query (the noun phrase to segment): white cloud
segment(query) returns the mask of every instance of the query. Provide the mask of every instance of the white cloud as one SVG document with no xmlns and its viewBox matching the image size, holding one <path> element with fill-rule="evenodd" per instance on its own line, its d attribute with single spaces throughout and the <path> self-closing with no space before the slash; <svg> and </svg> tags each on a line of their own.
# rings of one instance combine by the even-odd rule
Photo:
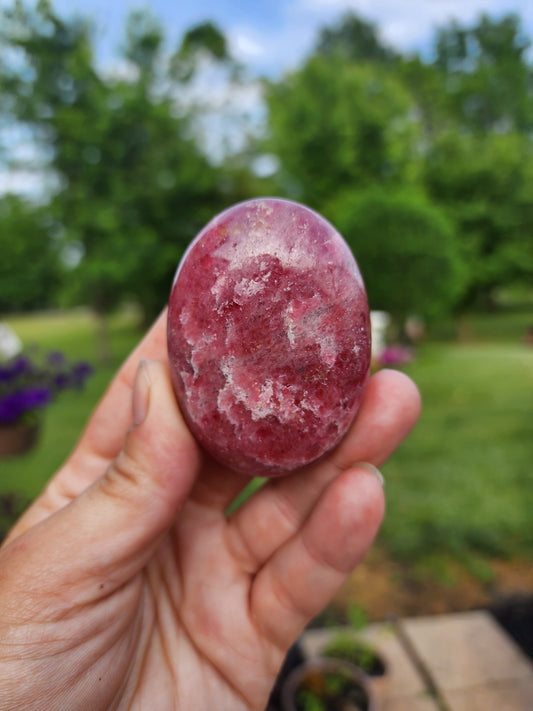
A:
<svg viewBox="0 0 533 711">
<path fill-rule="evenodd" d="M 244 62 L 252 61 L 265 55 L 267 51 L 263 41 L 255 30 L 249 27 L 236 27 L 228 31 L 228 38 L 230 46 L 230 53 L 237 59 Z"/>
</svg>

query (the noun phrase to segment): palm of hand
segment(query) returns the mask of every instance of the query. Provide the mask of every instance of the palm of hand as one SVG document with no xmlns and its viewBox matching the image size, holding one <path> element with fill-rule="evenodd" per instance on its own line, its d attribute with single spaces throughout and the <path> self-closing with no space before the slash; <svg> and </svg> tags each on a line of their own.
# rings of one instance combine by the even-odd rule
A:
<svg viewBox="0 0 533 711">
<path fill-rule="evenodd" d="M 241 568 L 222 541 L 225 520 L 212 521 L 197 545 L 205 546 L 204 563 L 200 564 L 186 541 L 200 520 L 176 527 L 160 543 L 157 551 L 146 568 L 124 587 L 114 593 L 101 610 L 103 617 L 91 628 L 103 630 L 88 643 L 94 646 L 95 662 L 91 672 L 94 686 L 104 681 L 105 695 L 98 709 L 156 709 L 163 711 L 178 709 L 264 709 L 274 677 L 283 657 L 283 650 L 274 643 L 266 640 L 255 622 L 249 603 L 251 575 Z M 114 683 L 105 686 L 110 674 Z M 82 703 L 79 708 L 88 708 Z"/>
<path fill-rule="evenodd" d="M 171 711 L 175 709 L 264 709 L 277 670 L 282 661 L 284 652 L 276 643 L 265 638 L 250 607 L 250 592 L 253 576 L 241 567 L 224 542 L 225 519 L 213 520 L 197 537 L 196 524 L 204 526 L 201 516 L 174 528 L 161 544 L 155 556 L 141 575 L 140 594 L 136 601 L 138 580 L 131 590 L 133 615 L 123 630 L 137 629 L 137 640 L 126 648 L 135 650 L 127 665 L 128 684 L 125 690 L 120 690 L 121 699 L 118 709 L 158 709 Z M 197 546 L 203 550 L 201 563 L 193 549 Z M 191 535 L 195 535 L 194 544 L 190 545 Z"/>
</svg>

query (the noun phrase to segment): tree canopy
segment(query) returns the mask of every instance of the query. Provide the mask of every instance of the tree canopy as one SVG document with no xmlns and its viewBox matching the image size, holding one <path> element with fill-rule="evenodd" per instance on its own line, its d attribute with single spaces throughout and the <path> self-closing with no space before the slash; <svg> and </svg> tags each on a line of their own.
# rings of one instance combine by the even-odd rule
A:
<svg viewBox="0 0 533 711">
<path fill-rule="evenodd" d="M 342 57 L 335 55 L 331 57 L 314 56 L 298 71 L 269 86 L 267 98 L 270 113 L 269 136 L 271 149 L 280 156 L 283 168 L 295 189 L 296 196 L 320 209 L 325 202 L 340 189 L 350 185 L 355 191 L 374 183 L 399 183 L 410 180 L 415 164 L 413 153 L 418 127 L 411 117 L 412 104 L 409 95 L 395 76 L 374 65 L 362 65 L 345 61 Z"/>
<path fill-rule="evenodd" d="M 431 51 L 425 55 L 395 51 L 382 39 L 379 27 L 352 12 L 320 30 L 315 46 L 300 65 L 278 78 L 263 82 L 263 110 L 258 106 L 259 126 L 252 134 L 226 114 L 233 132 L 242 134 L 237 148 L 209 156 L 204 139 L 207 114 L 224 116 L 224 99 L 210 106 L 204 89 L 201 109 L 191 103 L 195 85 L 208 65 L 219 67 L 245 92 L 246 73 L 231 56 L 230 45 L 223 31 L 208 19 L 188 29 L 173 48 L 166 45 L 165 28 L 149 12 L 132 12 L 124 28 L 122 48 L 116 64 L 102 68 L 95 57 L 95 29 L 83 18 L 64 19 L 48 0 L 33 4 L 18 2 L 0 12 L 0 126 L 27 136 L 42 176 L 51 186 L 34 205 L 10 195 L 0 201 L 0 228 L 6 264 L 13 270 L 24 270 L 27 256 L 37 249 L 43 267 L 25 266 L 39 286 L 28 287 L 26 299 L 13 281 L 0 294 L 1 311 L 57 302 L 84 303 L 103 315 L 125 300 L 138 302 L 149 319 L 166 302 L 174 270 L 187 244 L 208 219 L 230 203 L 266 192 L 297 199 L 326 214 L 344 232 L 362 266 L 375 306 L 403 315 L 411 309 L 435 318 L 449 309 L 486 304 L 503 285 L 533 282 L 533 71 L 530 41 L 517 14 L 495 18 L 485 14 L 468 24 L 450 22 L 437 30 Z M 264 178 L 257 167 L 266 156 L 274 169 Z M 8 236 L 16 233 L 24 243 L 16 248 Z M 69 248 L 78 260 L 64 260 Z"/>
<path fill-rule="evenodd" d="M 98 313 L 106 313 L 126 297 L 134 299 L 152 316 L 167 299 L 173 272 L 184 249 L 210 213 L 221 206 L 216 173 L 188 133 L 187 118 L 179 116 L 176 86 L 167 76 L 159 76 L 163 62 L 163 31 L 152 17 L 139 13 L 132 14 L 125 29 L 124 58 L 130 63 L 126 78 L 102 75 L 96 68 L 89 23 L 77 20 L 67 22 L 60 18 L 47 1 L 41 1 L 33 11 L 18 4 L 8 16 L 8 45 L 19 50 L 24 61 L 4 73 L 14 99 L 14 117 L 33 128 L 36 136 L 51 150 L 50 167 L 58 177 L 60 186 L 49 205 L 53 214 L 63 227 L 63 240 L 80 245 L 82 258 L 72 275 L 70 293 L 72 298 L 89 303 Z"/>
</svg>

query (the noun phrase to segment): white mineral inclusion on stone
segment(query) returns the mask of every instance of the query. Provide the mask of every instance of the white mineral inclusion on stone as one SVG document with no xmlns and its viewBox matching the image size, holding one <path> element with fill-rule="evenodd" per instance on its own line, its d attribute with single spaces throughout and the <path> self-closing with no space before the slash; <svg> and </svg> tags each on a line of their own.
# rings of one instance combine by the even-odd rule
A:
<svg viewBox="0 0 533 711">
<path fill-rule="evenodd" d="M 211 292 L 217 301 L 218 303 L 222 297 L 223 292 L 227 284 L 228 280 L 227 275 L 219 275 L 211 288 Z"/>
<path fill-rule="evenodd" d="M 253 421 L 258 421 L 272 415 L 282 422 L 289 422 L 299 418 L 301 409 L 316 410 L 310 402 L 303 400 L 297 405 L 295 399 L 298 393 L 298 388 L 293 385 L 285 385 L 270 378 L 260 384 L 255 383 L 247 368 L 240 364 L 235 357 L 230 356 L 223 359 L 220 365 L 220 369 L 224 376 L 226 383 L 218 394 L 217 405 L 220 413 L 225 414 L 232 423 L 239 425 L 239 419 L 232 416 L 232 408 L 236 403 L 240 403 L 248 410 Z"/>
<path fill-rule="evenodd" d="M 251 298 L 264 291 L 265 287 L 263 278 L 259 280 L 255 279 L 251 280 L 244 278 L 234 286 L 234 296 L 246 299 Z"/>
<path fill-rule="evenodd" d="M 311 299 L 290 302 L 284 313 L 284 321 L 287 337 L 291 348 L 308 345 L 319 344 L 321 359 L 328 368 L 332 368 L 335 364 L 338 353 L 338 346 L 334 331 L 326 323 L 327 310 L 321 307 L 319 298 L 315 297 Z M 314 304 L 315 299 L 320 303 Z"/>
</svg>

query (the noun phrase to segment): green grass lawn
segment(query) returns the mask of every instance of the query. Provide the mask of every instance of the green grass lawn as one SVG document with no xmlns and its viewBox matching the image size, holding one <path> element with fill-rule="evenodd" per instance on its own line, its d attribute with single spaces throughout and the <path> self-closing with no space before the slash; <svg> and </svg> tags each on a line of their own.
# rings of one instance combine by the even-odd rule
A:
<svg viewBox="0 0 533 711">
<path fill-rule="evenodd" d="M 519 343 L 429 344 L 422 348 L 418 359 L 408 370 L 417 383 L 423 396 L 423 412 L 417 427 L 384 468 L 387 481 L 388 512 L 381 539 L 393 555 L 411 559 L 443 553 L 467 560 L 474 554 L 533 556 L 533 350 Z"/>
<path fill-rule="evenodd" d="M 384 467 L 388 505 L 387 515 L 380 541 L 392 556 L 415 562 L 440 555 L 449 555 L 466 562 L 480 555 L 533 556 L 533 350 L 520 343 L 526 318 L 522 314 L 510 329 L 508 318 L 504 321 L 500 332 L 494 317 L 473 320 L 470 327 L 476 338 L 474 343 L 432 342 L 421 347 L 417 359 L 407 370 L 420 387 L 424 403 L 422 417 L 416 429 Z M 131 317 L 121 316 L 111 320 L 112 345 L 116 363 L 105 367 L 96 366 L 96 371 L 83 393 L 67 393 L 47 411 L 42 438 L 36 450 L 24 457 L 0 461 L 0 493 L 16 491 L 32 497 L 37 494 L 74 445 L 88 416 L 121 361 L 140 337 Z M 38 342 L 45 347 L 63 349 L 72 358 L 83 357 L 95 361 L 94 321 L 84 312 L 7 319 L 26 342 Z"/>
</svg>

